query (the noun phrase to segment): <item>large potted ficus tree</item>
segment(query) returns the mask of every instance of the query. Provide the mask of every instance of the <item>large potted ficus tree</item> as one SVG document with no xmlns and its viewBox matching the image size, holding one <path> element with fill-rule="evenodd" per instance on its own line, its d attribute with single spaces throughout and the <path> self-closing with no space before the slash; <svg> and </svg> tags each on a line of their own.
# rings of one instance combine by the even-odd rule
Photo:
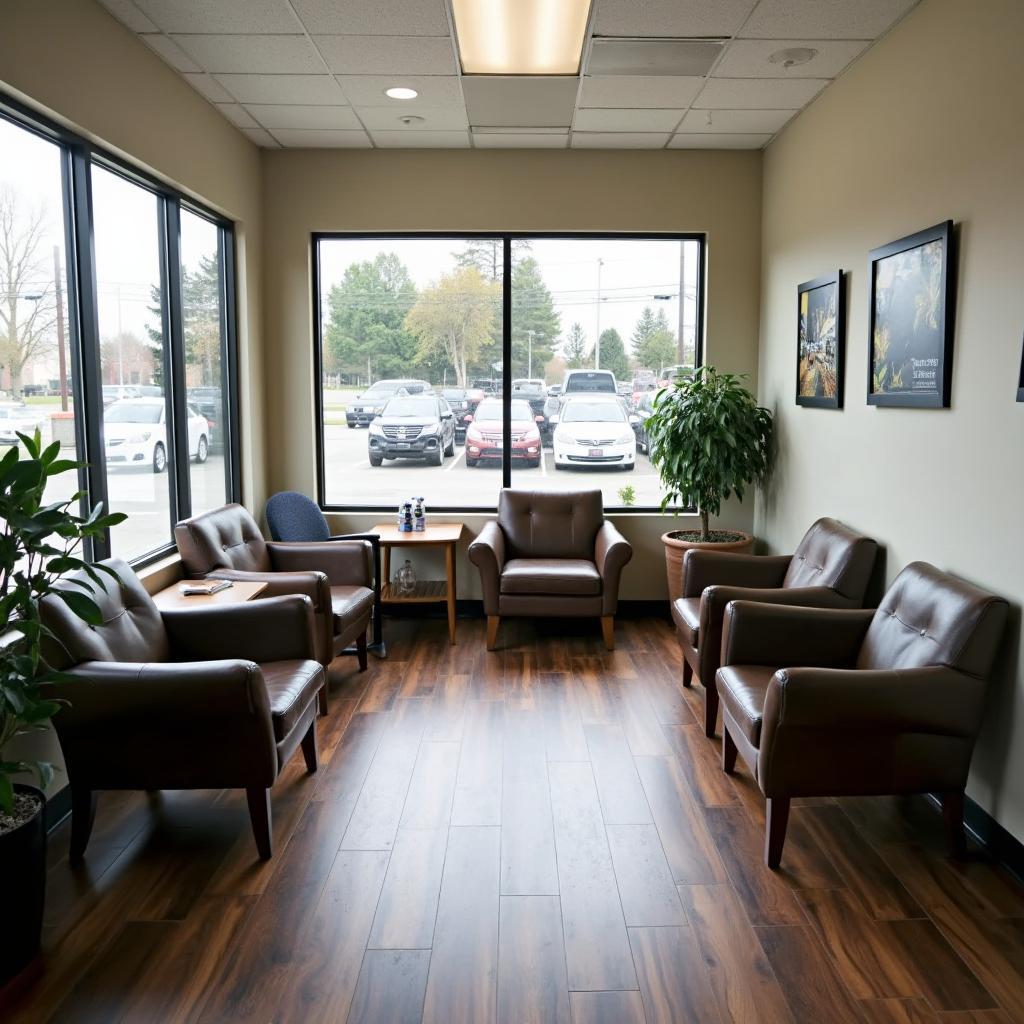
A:
<svg viewBox="0 0 1024 1024">
<path fill-rule="evenodd" d="M 676 530 L 663 533 L 670 598 L 675 601 L 682 594 L 682 562 L 686 549 L 697 546 L 723 551 L 742 552 L 751 550 L 754 538 L 741 530 L 710 529 L 710 518 L 719 516 L 722 502 L 734 492 L 741 501 L 748 486 L 761 480 L 767 472 L 772 425 L 772 412 L 760 406 L 739 375 L 717 372 L 712 366 L 705 366 L 679 378 L 656 398 L 653 413 L 646 423 L 652 461 L 658 470 L 663 490 L 662 511 L 672 507 L 696 508 L 700 518 L 700 530 Z"/>
<path fill-rule="evenodd" d="M 47 501 L 46 489 L 53 478 L 78 469 L 78 463 L 61 459 L 59 441 L 43 448 L 38 430 L 33 437 L 19 434 L 20 444 L 8 450 L 0 462 L 0 872 L 5 889 L 0 916 L 0 985 L 24 967 L 38 951 L 45 893 L 45 789 L 54 771 L 51 764 L 17 758 L 9 752 L 16 738 L 47 727 L 48 720 L 60 709 L 58 703 L 45 698 L 45 684 L 61 677 L 47 669 L 41 658 L 41 645 L 46 632 L 39 615 L 39 599 L 56 592 L 78 616 L 93 624 L 100 622 L 100 610 L 89 595 L 91 584 L 86 580 L 78 590 L 55 590 L 56 581 L 69 572 L 81 571 L 98 583 L 100 567 L 88 565 L 78 554 L 83 539 L 96 536 L 125 518 L 124 514 L 103 515 L 99 506 L 87 516 L 76 515 L 82 494 L 76 492 L 65 500 Z M 40 788 L 12 780 L 26 773 L 34 773 Z"/>
</svg>

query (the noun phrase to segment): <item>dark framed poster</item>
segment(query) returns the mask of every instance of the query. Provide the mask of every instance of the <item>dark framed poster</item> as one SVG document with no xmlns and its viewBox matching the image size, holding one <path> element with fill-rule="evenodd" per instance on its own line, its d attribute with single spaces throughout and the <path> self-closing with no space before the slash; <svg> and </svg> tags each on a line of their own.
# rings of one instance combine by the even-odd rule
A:
<svg viewBox="0 0 1024 1024">
<path fill-rule="evenodd" d="M 952 249 L 953 243 L 953 221 L 948 221 L 871 251 L 869 259 L 870 302 L 869 319 L 870 357 L 868 371 L 868 403 L 873 405 L 936 408 L 949 407 L 951 390 L 953 325 Z"/>
<path fill-rule="evenodd" d="M 796 404 L 804 406 L 840 409 L 843 403 L 843 371 L 845 360 L 845 312 L 843 271 L 839 270 L 831 274 L 798 285 L 798 327 Z"/>
</svg>

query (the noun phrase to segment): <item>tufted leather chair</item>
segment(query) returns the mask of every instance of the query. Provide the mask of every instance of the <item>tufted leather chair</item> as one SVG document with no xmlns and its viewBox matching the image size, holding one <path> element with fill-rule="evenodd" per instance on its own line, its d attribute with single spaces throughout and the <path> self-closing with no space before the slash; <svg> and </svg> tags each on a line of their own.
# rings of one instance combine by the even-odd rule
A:
<svg viewBox="0 0 1024 1024">
<path fill-rule="evenodd" d="M 986 686 L 1004 629 L 1008 603 L 921 561 L 907 566 L 892 584 L 877 610 L 814 609 L 734 601 L 727 607 L 722 662 L 716 681 L 723 704 L 723 768 L 730 773 L 739 754 L 750 768 L 767 799 L 765 858 L 770 868 L 779 866 L 791 798 L 798 796 L 940 793 L 953 852 L 963 852 L 963 796 L 971 756 L 983 713 Z"/>
<path fill-rule="evenodd" d="M 480 570 L 485 610 L 488 619 L 487 648 L 494 650 L 501 616 L 600 616 L 606 648 L 614 649 L 614 623 L 621 572 L 632 556 L 632 548 L 603 514 L 603 498 L 600 490 L 572 492 L 543 492 L 503 489 L 499 497 L 498 520 L 487 523 L 469 549 L 469 557 Z"/>
<path fill-rule="evenodd" d="M 215 578 L 268 583 L 262 598 L 291 594 L 307 595 L 313 603 L 316 626 L 316 656 L 325 668 L 355 640 L 361 670 L 367 669 L 367 630 L 374 602 L 372 553 L 370 543 L 361 540 L 312 543 L 267 543 L 252 515 L 242 505 L 230 504 L 178 523 L 174 530 L 177 546 L 186 573 L 193 578 Z M 321 710 L 326 713 L 327 687 L 321 693 Z"/>
<path fill-rule="evenodd" d="M 92 584 L 92 596 L 100 608 L 102 624 L 89 626 L 58 596 L 47 596 L 40 604 L 41 620 L 50 632 L 43 645 L 46 664 L 65 675 L 60 682 L 47 684 L 47 697 L 67 701 L 54 718 L 72 791 L 72 860 L 82 860 L 91 830 L 97 790 L 245 788 L 258 850 L 264 860 L 272 854 L 269 790 L 286 762 L 301 744 L 309 773 L 317 771 L 316 699 L 326 680 L 313 648 L 312 607 L 308 597 L 292 596 L 263 601 L 160 612 L 132 570 L 120 559 L 105 562 L 119 579 L 101 574 L 102 588 Z M 77 576 L 59 583 L 61 589 L 75 590 Z"/>
<path fill-rule="evenodd" d="M 719 703 L 714 680 L 720 661 L 723 619 L 727 603 L 738 599 L 815 607 L 860 608 L 875 565 L 878 550 L 875 541 L 856 533 L 834 519 L 822 518 L 811 526 L 792 555 L 764 556 L 718 552 L 695 548 L 686 552 L 683 562 L 683 597 L 673 602 L 671 610 L 683 656 L 683 685 L 688 687 L 694 674 L 705 689 L 705 733 L 714 737 Z"/>
</svg>

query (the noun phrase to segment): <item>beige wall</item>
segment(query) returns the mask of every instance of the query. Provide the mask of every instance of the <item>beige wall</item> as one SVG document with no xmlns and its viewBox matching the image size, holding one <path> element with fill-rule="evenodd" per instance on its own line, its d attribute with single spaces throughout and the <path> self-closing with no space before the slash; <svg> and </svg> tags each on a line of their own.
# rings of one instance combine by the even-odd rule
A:
<svg viewBox="0 0 1024 1024">
<path fill-rule="evenodd" d="M 265 498 L 265 455 L 263 433 L 263 359 L 261 325 L 261 170 L 259 150 L 147 47 L 93 0 L 4 0 L 0 6 L 0 88 L 200 200 L 236 222 L 243 487 L 246 501 L 260 506 Z"/>
<path fill-rule="evenodd" d="M 291 151 L 264 154 L 264 196 L 267 357 L 267 419 L 276 426 L 269 438 L 269 486 L 314 492 L 315 470 L 310 260 L 310 234 L 314 231 L 705 231 L 708 236 L 707 359 L 724 369 L 755 374 L 758 312 L 761 157 L 759 153 L 719 152 L 463 151 Z M 658 598 L 666 593 L 660 534 L 671 527 L 664 517 L 620 517 L 619 524 L 638 550 L 622 581 L 625 598 Z M 749 529 L 754 510 L 749 500 L 742 506 L 731 503 L 723 513 L 723 522 Z M 462 559 L 460 597 L 479 596 L 477 571 Z M 380 517 L 339 517 L 338 526 L 362 527 Z M 474 534 L 482 518 L 466 517 L 467 526 Z"/>
<path fill-rule="evenodd" d="M 974 761 L 969 793 L 1017 837 L 1024 839 L 1024 677 L 1019 652 L 1020 603 L 1024 600 L 1024 546 L 1020 541 L 1024 504 L 1024 404 L 1014 403 L 1024 317 L 1024 93 L 1019 50 L 1024 34 L 1024 6 L 1017 0 L 926 0 L 791 125 L 765 156 L 760 391 L 762 402 L 777 409 L 780 458 L 770 493 L 758 505 L 757 528 L 775 550 L 789 550 L 812 519 L 829 513 L 873 535 L 887 546 L 887 574 L 890 579 L 909 561 L 922 558 L 1010 598 L 1015 609 L 1006 655 L 990 697 L 991 710 Z M 960 244 L 952 407 L 948 410 L 879 409 L 866 407 L 868 250 L 948 218 L 959 224 Z M 796 285 L 839 267 L 849 270 L 845 412 L 805 409 L 794 406 Z"/>
</svg>

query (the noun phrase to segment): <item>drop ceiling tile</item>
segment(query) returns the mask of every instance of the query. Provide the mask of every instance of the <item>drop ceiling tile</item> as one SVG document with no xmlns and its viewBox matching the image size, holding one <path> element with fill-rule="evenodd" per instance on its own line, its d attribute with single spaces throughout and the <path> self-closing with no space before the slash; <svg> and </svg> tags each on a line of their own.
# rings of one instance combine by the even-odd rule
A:
<svg viewBox="0 0 1024 1024">
<path fill-rule="evenodd" d="M 723 133 L 715 134 L 681 133 L 675 135 L 669 143 L 669 149 L 762 149 L 772 138 L 772 134 L 731 134 Z"/>
<path fill-rule="evenodd" d="M 356 111 L 365 126 L 375 133 L 383 130 L 444 132 L 464 129 L 468 126 L 464 110 L 424 107 L 413 110 L 396 105 L 386 106 L 357 107 Z M 399 119 L 407 115 L 419 117 L 424 121 L 404 126 Z"/>
<path fill-rule="evenodd" d="M 805 39 L 875 39 L 915 5 L 918 0 L 835 0 L 825 3 L 820 0 L 762 0 L 740 33 L 742 38 Z"/>
<path fill-rule="evenodd" d="M 173 41 L 166 36 L 159 34 L 143 34 L 138 37 L 141 39 L 174 69 L 179 72 L 200 73 L 203 69 Z"/>
<path fill-rule="evenodd" d="M 214 76 L 217 81 L 241 103 L 274 104 L 339 105 L 345 104 L 345 97 L 335 79 L 329 74 L 307 75 L 277 74 L 273 75 L 228 74 Z"/>
<path fill-rule="evenodd" d="M 449 28 L 443 0 L 340 0 L 292 0 L 296 11 L 311 34 L 423 36 L 448 36 Z"/>
<path fill-rule="evenodd" d="M 567 126 L 571 123 L 579 81 L 577 77 L 513 76 L 463 76 L 462 83 L 470 124 L 486 126 Z"/>
<path fill-rule="evenodd" d="M 473 141 L 476 149 L 566 149 L 568 145 L 568 134 L 489 133 L 473 132 Z"/>
<path fill-rule="evenodd" d="M 595 35 L 618 36 L 691 37 L 735 35 L 754 7 L 758 0 L 676 0 L 595 0 L 596 8 L 593 31 Z"/>
<path fill-rule="evenodd" d="M 466 131 L 402 131 L 379 130 L 372 132 L 374 144 L 382 148 L 469 148 L 469 137 Z"/>
<path fill-rule="evenodd" d="M 773 77 L 790 79 L 797 78 L 835 78 L 862 52 L 871 44 L 868 40 L 842 41 L 806 40 L 734 40 L 714 70 L 715 77 L 732 78 L 755 77 L 760 78 Z M 770 62 L 771 55 L 790 48 L 810 48 L 819 52 L 805 63 L 788 68 L 781 62 Z"/>
<path fill-rule="evenodd" d="M 298 35 L 241 35 L 212 34 L 208 35 L 174 35 L 173 40 L 204 69 L 212 73 L 241 73 L 264 74 L 289 73 L 318 73 L 323 71 L 323 63 L 307 37 Z"/>
<path fill-rule="evenodd" d="M 571 143 L 572 148 L 619 149 L 662 149 L 670 136 L 666 133 L 591 133 L 573 132 Z"/>
<path fill-rule="evenodd" d="M 698 77 L 640 76 L 589 76 L 582 79 L 579 107 L 618 108 L 684 108 L 690 105 L 704 83 L 705 79 Z"/>
<path fill-rule="evenodd" d="M 362 126 L 351 108 L 346 106 L 300 105 L 270 105 L 250 104 L 246 108 L 262 126 L 273 131 L 277 129 L 360 129 Z"/>
<path fill-rule="evenodd" d="M 182 76 L 195 89 L 212 102 L 219 103 L 233 103 L 236 99 L 221 85 L 211 76 L 204 74 L 186 74 Z"/>
<path fill-rule="evenodd" d="M 349 103 L 355 106 L 380 106 L 394 104 L 396 109 L 415 112 L 417 106 L 464 110 L 464 103 L 456 76 L 389 75 L 385 76 L 338 76 L 338 81 Z M 393 100 L 385 95 L 385 90 L 394 87 L 413 88 L 419 95 L 413 100 Z"/>
<path fill-rule="evenodd" d="M 456 69 L 454 51 L 450 37 L 446 36 L 442 38 L 402 36 L 366 36 L 318 35 L 313 39 L 333 73 L 341 75 L 374 75 L 393 74 L 452 75 Z"/>
<path fill-rule="evenodd" d="M 320 130 L 298 129 L 280 129 L 273 132 L 274 136 L 283 147 L 294 148 L 371 148 L 369 136 L 361 130 Z"/>
<path fill-rule="evenodd" d="M 249 129 L 242 129 L 244 135 L 261 148 L 276 149 L 281 148 L 279 144 L 270 133 L 260 128 L 251 128 Z"/>
<path fill-rule="evenodd" d="M 258 128 L 259 124 L 248 111 L 239 104 L 231 103 L 219 103 L 215 106 L 227 119 L 240 128 Z"/>
<path fill-rule="evenodd" d="M 576 112 L 573 124 L 574 130 L 582 131 L 641 132 L 674 131 L 683 115 L 683 110 L 657 109 L 652 110 L 598 109 L 583 109 Z"/>
<path fill-rule="evenodd" d="M 680 131 L 689 131 L 701 133 L 774 133 L 782 128 L 798 111 L 794 110 L 741 110 L 727 109 L 713 110 L 699 109 L 695 107 L 687 113 L 680 126 Z M 708 115 L 711 115 L 711 124 L 708 123 Z"/>
<path fill-rule="evenodd" d="M 140 33 L 155 32 L 159 31 L 158 26 L 148 19 L 131 0 L 100 0 L 101 4 L 115 17 L 133 32 Z"/>
<path fill-rule="evenodd" d="M 302 33 L 302 27 L 286 0 L 176 0 L 135 0 L 137 6 L 165 33 L 241 33 L 248 34 L 281 33 Z"/>
<path fill-rule="evenodd" d="M 812 79 L 740 79 L 710 78 L 693 105 L 701 108 L 720 109 L 797 109 L 804 106 L 829 84 L 828 80 Z"/>
</svg>

